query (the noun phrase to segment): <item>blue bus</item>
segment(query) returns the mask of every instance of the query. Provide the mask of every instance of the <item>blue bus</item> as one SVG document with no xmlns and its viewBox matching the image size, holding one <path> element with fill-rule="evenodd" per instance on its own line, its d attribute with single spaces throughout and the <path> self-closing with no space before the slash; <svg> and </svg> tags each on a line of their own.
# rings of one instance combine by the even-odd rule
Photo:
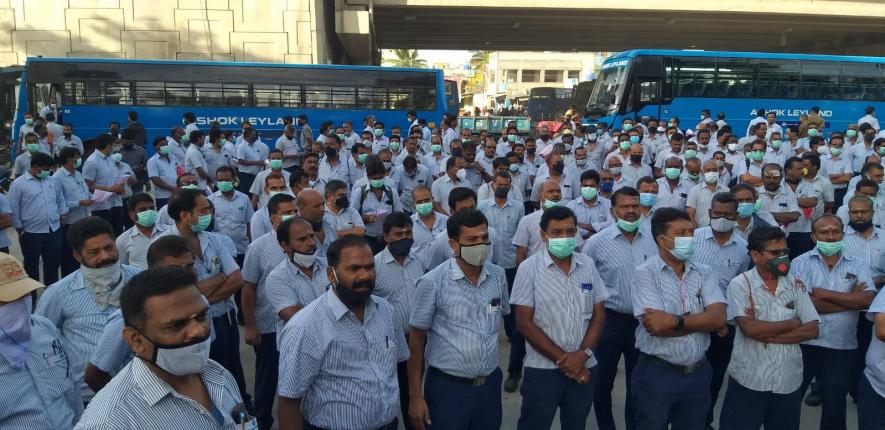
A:
<svg viewBox="0 0 885 430">
<path fill-rule="evenodd" d="M 694 128 L 703 109 L 725 113 L 725 119 L 737 134 L 742 135 L 751 119 L 756 117 L 756 110 L 775 111 L 780 124 L 797 125 L 801 115 L 808 113 L 813 106 L 819 106 L 828 130 L 843 130 L 863 116 L 866 106 L 874 106 L 879 113 L 885 111 L 885 58 L 874 57 L 767 53 L 664 50 L 632 50 L 613 55 L 603 63 L 592 95 L 587 105 L 588 114 L 618 130 L 625 118 L 638 119 L 649 117 L 664 119 L 679 117 L 682 128 Z"/>
<path fill-rule="evenodd" d="M 447 103 L 442 70 L 379 67 L 373 66 L 311 65 L 186 61 L 61 58 L 30 58 L 20 78 L 18 105 L 12 132 L 17 133 L 25 112 L 38 112 L 54 96 L 61 106 L 61 121 L 75 125 L 75 133 L 86 142 L 107 131 L 109 122 L 117 121 L 125 128 L 128 111 L 136 111 L 148 134 L 148 142 L 159 136 L 167 136 L 173 126 L 180 126 L 183 112 L 194 112 L 199 128 L 206 130 L 213 121 L 218 121 L 223 130 L 239 130 L 241 122 L 247 119 L 271 147 L 283 130 L 283 116 L 306 114 L 315 132 L 321 123 L 331 120 L 337 127 L 345 120 L 351 120 L 357 133 L 363 129 L 363 121 L 369 114 L 384 123 L 389 134 L 390 127 L 401 126 L 405 134 L 408 126 L 407 112 L 413 110 L 431 126 L 445 115 Z M 153 152 L 150 143 L 145 148 Z"/>
</svg>

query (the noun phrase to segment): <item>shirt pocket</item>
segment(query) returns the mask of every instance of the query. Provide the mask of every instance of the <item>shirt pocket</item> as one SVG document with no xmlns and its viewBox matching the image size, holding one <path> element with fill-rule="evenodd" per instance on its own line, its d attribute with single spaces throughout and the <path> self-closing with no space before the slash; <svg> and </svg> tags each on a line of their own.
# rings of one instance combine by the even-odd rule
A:
<svg viewBox="0 0 885 430">
<path fill-rule="evenodd" d="M 65 352 L 59 348 L 51 349 L 47 348 L 47 353 L 32 353 L 29 357 L 27 365 L 31 370 L 34 376 L 33 380 L 38 389 L 38 393 L 46 405 L 51 408 L 62 399 L 68 391 L 74 389 L 70 380 L 71 365 L 69 357 Z"/>
<path fill-rule="evenodd" d="M 488 303 L 481 305 L 480 312 L 480 318 L 478 319 L 481 323 L 480 327 L 481 333 L 488 335 L 492 335 L 497 333 L 502 316 L 502 306 L 499 301 L 497 305 L 493 305 Z"/>
<path fill-rule="evenodd" d="M 589 283 L 581 283 L 579 286 L 579 297 L 578 301 L 579 307 L 579 315 L 581 319 L 591 319 L 595 304 L 595 296 L 593 288 L 596 287 Z"/>
</svg>

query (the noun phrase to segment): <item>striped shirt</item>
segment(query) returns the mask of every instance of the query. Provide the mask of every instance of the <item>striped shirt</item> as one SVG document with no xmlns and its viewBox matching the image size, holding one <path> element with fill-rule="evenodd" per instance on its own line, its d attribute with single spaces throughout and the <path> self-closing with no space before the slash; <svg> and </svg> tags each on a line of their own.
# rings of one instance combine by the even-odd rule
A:
<svg viewBox="0 0 885 430">
<path fill-rule="evenodd" d="M 237 254 L 244 254 L 249 244 L 249 237 L 247 236 L 248 226 L 254 212 L 249 198 L 244 194 L 234 189 L 232 198 L 229 198 L 220 191 L 211 194 L 208 198 L 215 208 L 214 219 L 214 226 L 213 231 L 218 234 L 222 234 L 227 236 L 233 240 L 236 247 Z"/>
<path fill-rule="evenodd" d="M 125 323 L 122 317 L 122 312 L 118 309 L 110 315 L 106 324 L 101 333 L 89 360 L 89 363 L 104 372 L 113 376 L 120 372 L 125 365 L 134 357 L 132 350 L 122 337 L 122 333 Z"/>
<path fill-rule="evenodd" d="M 53 177 L 41 180 L 33 177 L 28 171 L 18 177 L 12 182 L 7 196 L 12 212 L 12 227 L 21 228 L 27 233 L 49 233 L 60 229 L 60 217 L 68 212 L 68 207 L 63 195 L 61 187 Z"/>
<path fill-rule="evenodd" d="M 396 418 L 399 412 L 399 388 L 397 380 L 397 363 L 408 359 L 409 352 L 405 337 L 396 320 L 395 313 L 390 304 L 382 298 L 374 297 L 365 303 L 364 316 L 362 322 L 344 305 L 332 291 L 328 291 L 293 317 L 280 333 L 280 360 L 278 396 L 301 400 L 301 411 L 306 421 L 315 426 L 332 430 L 343 429 L 371 429 L 381 427 Z"/>
<path fill-rule="evenodd" d="M 806 208 L 798 207 L 798 199 L 797 204 L 800 215 L 798 220 L 788 225 L 786 231 L 789 233 L 795 232 L 806 233 L 811 233 L 811 222 L 824 212 L 825 200 L 825 193 L 820 182 L 810 182 L 803 180 L 793 189 L 789 183 L 784 183 L 784 187 L 794 193 L 797 198 L 817 198 L 817 203 L 813 210 L 806 212 Z"/>
<path fill-rule="evenodd" d="M 728 368 L 729 375 L 744 387 L 756 391 L 783 394 L 793 393 L 800 387 L 803 377 L 803 367 L 802 354 L 799 344 L 766 343 L 744 336 L 737 324 L 733 350 Z M 746 316 L 745 308 L 750 307 L 752 301 L 756 320 L 762 321 L 779 322 L 799 318 L 802 324 L 821 320 L 808 294 L 803 287 L 797 285 L 793 276 L 779 276 L 776 292 L 772 295 L 755 269 L 736 276 L 727 287 L 728 294 L 727 319 L 731 322 L 736 322 L 736 318 Z"/>
<path fill-rule="evenodd" d="M 401 212 L 403 209 L 402 204 L 395 190 L 395 186 L 390 186 L 385 180 L 385 184 L 380 194 L 380 199 L 375 193 L 367 184 L 359 187 L 355 186 L 351 192 L 350 199 L 351 207 L 356 210 L 362 215 L 371 214 L 382 214 L 385 212 Z M 365 235 L 378 238 L 382 237 L 382 229 L 383 217 L 379 217 L 375 223 L 365 225 L 366 229 Z M 363 193 L 365 193 L 365 197 L 363 199 Z"/>
<path fill-rule="evenodd" d="M 710 226 L 708 226 L 699 228 L 694 231 L 694 236 L 696 249 L 691 261 L 716 269 L 712 275 L 717 278 L 723 297 L 727 297 L 726 289 L 733 278 L 749 268 L 750 260 L 746 240 L 733 232 L 724 245 L 720 246 Z"/>
<path fill-rule="evenodd" d="M 287 257 L 280 245 L 275 232 L 269 232 L 254 240 L 247 249 L 241 274 L 244 281 L 256 285 L 254 316 L 259 333 L 272 333 L 276 331 L 276 325 L 278 318 L 272 308 L 268 295 L 267 278 L 276 266 L 285 261 Z"/>
<path fill-rule="evenodd" d="M 629 314 L 633 312 L 631 295 L 633 274 L 637 267 L 658 253 L 657 247 L 647 227 L 642 226 L 636 231 L 636 235 L 632 241 L 628 240 L 617 225 L 613 224 L 589 238 L 581 252 L 591 257 L 608 291 L 605 307 L 619 313 Z"/>
<path fill-rule="evenodd" d="M 565 351 L 577 351 L 582 349 L 581 344 L 588 329 L 595 305 L 605 300 L 608 296 L 608 289 L 597 271 L 591 258 L 583 254 L 572 253 L 569 272 L 565 273 L 555 264 L 548 252 L 540 252 L 527 259 L 519 267 L 513 285 L 510 304 L 534 308 L 533 323 L 553 342 Z M 526 342 L 525 367 L 548 369 L 557 369 L 559 366 L 534 348 L 531 343 Z M 585 366 L 590 369 L 598 363 L 594 356 L 589 356 Z"/>
<path fill-rule="evenodd" d="M 658 254 L 637 268 L 633 276 L 632 293 L 633 314 L 640 322 L 635 333 L 636 338 L 635 345 L 642 352 L 679 365 L 689 365 L 697 363 L 703 359 L 710 342 L 710 334 L 703 332 L 694 332 L 683 336 L 673 337 L 661 337 L 649 335 L 641 321 L 646 308 L 656 309 L 673 315 L 694 315 L 703 313 L 706 307 L 716 303 L 726 303 L 717 283 L 717 278 L 709 267 L 690 261 L 686 262 L 683 278 L 679 279 L 671 267 L 662 260 Z"/>
<path fill-rule="evenodd" d="M 236 157 L 238 160 L 261 161 L 267 160 L 269 153 L 269 149 L 267 145 L 260 141 L 257 137 L 256 140 L 251 143 L 244 140 L 236 145 Z M 237 169 L 241 172 L 253 175 L 257 175 L 265 168 L 261 165 L 239 165 Z"/>
<path fill-rule="evenodd" d="M 97 185 L 110 187 L 120 182 L 122 178 L 118 176 L 118 171 L 110 155 L 105 155 L 99 151 L 94 151 L 83 164 L 82 174 L 85 180 L 90 181 Z M 93 204 L 90 208 L 93 212 L 122 206 L 122 199 L 120 194 L 114 193 L 107 201 Z"/>
<path fill-rule="evenodd" d="M 593 201 L 592 205 L 588 205 L 584 198 L 579 196 L 579 197 L 568 202 L 566 206 L 574 212 L 577 218 L 579 224 L 590 224 L 596 233 L 611 225 L 614 221 L 611 212 L 611 203 L 609 199 L 602 197 L 598 197 Z M 590 233 L 582 228 L 580 230 L 582 235 Z"/>
<path fill-rule="evenodd" d="M 413 226 L 413 238 L 414 242 L 411 250 L 411 254 L 423 259 L 435 236 L 440 233 L 446 231 L 446 223 L 448 216 L 432 211 L 434 218 L 432 228 L 428 228 L 421 218 L 417 213 L 411 215 Z"/>
<path fill-rule="evenodd" d="M 40 316 L 34 315 L 30 318 L 31 331 L 24 368 L 14 368 L 5 357 L 0 356 L 0 384 L 2 384 L 4 401 L 0 401 L 0 428 L 9 429 L 55 430 L 72 428 L 80 417 L 83 407 L 83 402 L 77 382 L 73 380 L 69 359 L 59 341 L 59 330 L 51 322 Z"/>
<path fill-rule="evenodd" d="M 866 291 L 876 292 L 870 273 L 870 269 L 859 257 L 848 254 L 843 250 L 838 261 L 832 270 L 828 270 L 822 256 L 816 248 L 797 257 L 791 264 L 790 275 L 802 280 L 810 294 L 816 287 L 839 292 L 850 292 L 855 282 L 866 282 Z M 856 329 L 859 311 L 843 311 L 834 313 L 822 314 L 818 338 L 804 342 L 806 344 L 835 349 L 845 350 L 857 348 Z"/>
<path fill-rule="evenodd" d="M 239 427 L 231 417 L 231 411 L 242 401 L 233 376 L 219 364 L 210 359 L 201 370 L 200 375 L 212 404 L 212 412 L 192 399 L 179 393 L 161 379 L 139 358 L 132 361 L 97 394 L 84 413 L 74 430 L 137 429 L 177 429 L 234 430 Z"/>
<path fill-rule="evenodd" d="M 249 226 L 250 232 L 252 238 L 257 238 L 269 232 L 274 231 L 267 208 L 266 206 L 256 210 L 251 218 Z"/>
<path fill-rule="evenodd" d="M 148 159 L 147 166 L 148 176 L 151 178 L 157 178 L 165 182 L 166 184 L 174 186 L 178 176 L 177 171 L 178 162 L 171 156 L 163 156 L 159 154 L 155 154 Z M 172 192 L 155 186 L 154 191 L 156 199 L 167 199 L 171 197 Z"/>
<path fill-rule="evenodd" d="M 866 367 L 865 365 L 864 373 L 873 388 L 879 396 L 885 397 L 885 343 L 876 334 L 877 327 L 874 327 L 872 339 L 865 357 Z M 877 314 L 885 311 L 885 293 L 879 292 L 867 312 L 867 318 L 874 322 Z"/>
<path fill-rule="evenodd" d="M 116 241 L 116 249 L 117 247 L 120 262 L 124 264 L 128 264 L 142 270 L 147 269 L 147 251 L 151 242 L 165 232 L 167 228 L 164 224 L 156 224 L 151 230 L 150 237 L 144 235 L 138 227 L 134 226 L 120 234 Z"/>
<path fill-rule="evenodd" d="M 452 375 L 470 378 L 489 375 L 498 367 L 498 332 L 501 322 L 501 316 L 510 312 L 508 289 L 504 270 L 493 264 L 486 263 L 482 268 L 476 286 L 467 279 L 453 257 L 419 279 L 411 313 L 410 326 L 427 331 L 426 360 L 429 365 Z"/>
<path fill-rule="evenodd" d="M 387 246 L 374 257 L 376 277 L 374 294 L 387 300 L 393 307 L 397 320 L 404 333 L 408 333 L 412 302 L 418 279 L 425 274 L 425 268 L 422 262 L 411 254 L 405 257 L 404 264 L 397 262 Z"/>
<path fill-rule="evenodd" d="M 69 211 L 65 215 L 65 224 L 72 224 L 90 215 L 91 211 L 89 206 L 81 206 L 80 201 L 84 199 L 91 199 L 92 194 L 90 193 L 81 173 L 75 170 L 71 173 L 65 167 L 60 167 L 53 176 L 60 188 Z"/>
<path fill-rule="evenodd" d="M 206 280 L 223 272 L 227 276 L 240 269 L 231 253 L 224 244 L 223 237 L 214 233 L 205 231 L 196 233 L 200 243 L 202 258 L 194 255 L 194 268 L 198 281 Z M 233 294 L 226 298 L 211 304 L 208 314 L 210 318 L 218 317 L 226 314 L 235 308 Z M 180 232 L 174 223 L 168 230 L 158 237 L 170 235 L 181 236 Z"/>
<path fill-rule="evenodd" d="M 330 282 L 327 276 L 327 262 L 325 258 L 317 257 L 314 262 L 312 274 L 310 278 L 299 268 L 286 257 L 274 267 L 268 275 L 265 281 L 265 294 L 275 318 L 277 334 L 281 332 L 286 323 L 279 315 L 282 310 L 297 305 L 306 306 L 322 295 L 328 289 Z"/>
<path fill-rule="evenodd" d="M 543 209 L 539 209 L 532 213 L 524 216 L 519 222 L 515 233 L 512 237 L 512 243 L 514 246 L 527 248 L 526 257 L 531 256 L 545 249 L 545 244 L 542 239 L 540 234 L 541 232 L 540 221 L 543 213 Z M 575 233 L 576 245 L 579 249 L 582 246 L 584 241 L 579 231 Z"/>
<path fill-rule="evenodd" d="M 60 341 L 70 361 L 71 378 L 79 382 L 83 401 L 89 401 L 95 393 L 83 382 L 86 365 L 107 322 L 109 317 L 118 307 L 110 304 L 103 310 L 99 308 L 92 290 L 86 283 L 79 269 L 46 288 L 37 304 L 34 313 L 43 316 L 53 323 L 61 332 Z M 125 283 L 141 270 L 126 265 L 120 265 Z"/>
<path fill-rule="evenodd" d="M 692 187 L 688 194 L 686 202 L 686 206 L 695 209 L 694 219 L 697 225 L 702 227 L 710 225 L 709 211 L 712 205 L 712 199 L 715 194 L 722 192 L 727 192 L 728 188 L 717 182 L 715 189 L 711 191 L 705 182 L 703 182 L 693 187 Z"/>
<path fill-rule="evenodd" d="M 851 226 L 846 225 L 844 229 L 843 248 L 844 253 L 855 257 L 859 259 L 870 268 L 872 275 L 883 275 L 882 259 L 885 254 L 885 231 L 877 227 L 873 227 L 873 234 L 867 239 L 858 234 Z"/>
<path fill-rule="evenodd" d="M 671 189 L 670 185 L 666 177 L 657 178 L 658 192 L 655 208 L 671 207 L 676 209 L 685 210 L 688 194 L 694 185 L 688 181 L 684 181 L 680 180 L 675 187 Z"/>
<path fill-rule="evenodd" d="M 489 225 L 494 227 L 503 237 L 513 237 L 516 233 L 519 222 L 524 216 L 525 208 L 522 202 L 517 202 L 508 198 L 503 207 L 499 207 L 494 198 L 486 200 L 482 200 L 477 203 L 477 209 L 481 211 L 486 217 Z M 494 262 L 505 269 L 516 268 L 516 248 L 510 241 L 504 240 L 495 241 L 497 258 Z"/>
<path fill-rule="evenodd" d="M 356 226 L 365 228 L 365 225 L 359 212 L 355 209 L 349 206 L 341 210 L 337 214 L 332 211 L 327 204 L 324 208 L 323 223 L 326 230 L 326 237 L 336 238 L 339 231 L 351 229 Z"/>
</svg>

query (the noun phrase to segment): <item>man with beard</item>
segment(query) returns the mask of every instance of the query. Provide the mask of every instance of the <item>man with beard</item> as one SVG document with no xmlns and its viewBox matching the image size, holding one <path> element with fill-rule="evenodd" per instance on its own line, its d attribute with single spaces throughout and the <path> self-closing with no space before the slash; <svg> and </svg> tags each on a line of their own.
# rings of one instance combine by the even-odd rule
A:
<svg viewBox="0 0 885 430">
<path fill-rule="evenodd" d="M 434 429 L 487 429 L 500 428 L 502 420 L 501 385 L 502 373 L 498 366 L 498 332 L 503 314 L 509 314 L 509 297 L 504 269 L 487 262 L 491 247 L 488 223 L 483 213 L 475 209 L 466 209 L 454 214 L 447 222 L 449 245 L 455 255 L 419 279 L 415 294 L 410 322 L 409 344 L 411 353 L 408 365 L 410 394 L 410 419 L 414 427 L 420 430 L 432 424 Z M 429 366 L 425 382 L 422 387 L 425 356 Z"/>
<path fill-rule="evenodd" d="M 84 383 L 84 372 L 89 358 L 110 315 L 119 308 L 120 293 L 124 284 L 140 270 L 135 267 L 119 264 L 112 226 L 102 218 L 91 216 L 71 225 L 67 235 L 76 260 L 80 263 L 80 268 L 46 289 L 39 301 L 34 313 L 47 318 L 61 330 L 60 340 L 70 361 L 70 369 L 73 380 L 79 382 L 83 401 L 87 404 L 95 393 Z"/>
<path fill-rule="evenodd" d="M 280 336 L 280 378 L 278 391 L 280 430 L 309 429 L 348 429 L 363 428 L 392 430 L 398 428 L 398 389 L 396 375 L 396 363 L 407 359 L 410 352 L 392 306 L 385 300 L 371 294 L 375 286 L 375 271 L 373 255 L 366 239 L 351 234 L 335 241 L 329 248 L 326 274 L 333 286 L 299 312 L 298 316 L 287 323 Z"/>
</svg>

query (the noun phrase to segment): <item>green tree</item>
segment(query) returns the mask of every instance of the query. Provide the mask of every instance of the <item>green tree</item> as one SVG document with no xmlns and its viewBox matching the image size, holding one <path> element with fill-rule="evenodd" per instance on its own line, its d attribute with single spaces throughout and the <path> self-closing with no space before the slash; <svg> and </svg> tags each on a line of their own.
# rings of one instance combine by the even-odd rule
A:
<svg viewBox="0 0 885 430">
<path fill-rule="evenodd" d="M 469 65 L 478 73 L 484 73 L 485 66 L 489 63 L 489 58 L 492 51 L 475 51 L 469 61 Z"/>
<path fill-rule="evenodd" d="M 419 58 L 419 54 L 417 50 L 401 49 L 396 49 L 392 51 L 394 58 L 390 58 L 384 59 L 384 63 L 391 66 L 398 67 L 421 68 L 427 68 L 428 66 L 426 60 Z"/>
</svg>

